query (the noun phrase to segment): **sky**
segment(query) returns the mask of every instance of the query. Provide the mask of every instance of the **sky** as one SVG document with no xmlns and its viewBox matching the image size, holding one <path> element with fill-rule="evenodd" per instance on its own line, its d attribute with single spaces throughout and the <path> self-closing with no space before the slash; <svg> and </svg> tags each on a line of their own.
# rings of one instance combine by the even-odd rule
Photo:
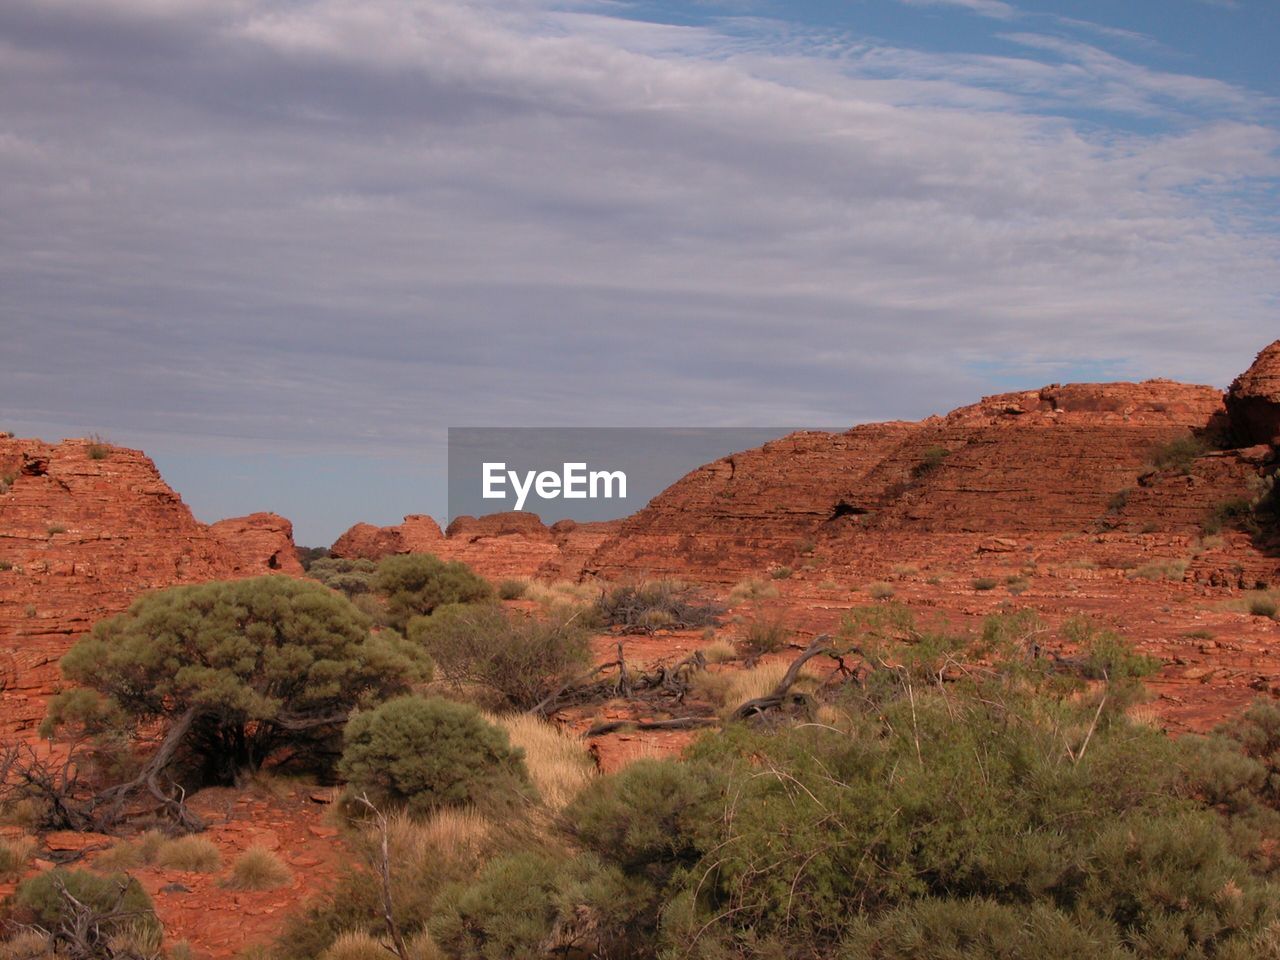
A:
<svg viewBox="0 0 1280 960">
<path fill-rule="evenodd" d="M 393 523 L 406 513 L 444 514 L 447 427 L 841 425 L 935 414 L 995 392 L 1077 380 L 1172 378 L 1225 386 L 1280 329 L 1280 4 L 1266 0 L 472 0 L 3 0 L 0 12 L 0 428 L 48 439 L 92 434 L 148 452 L 202 520 L 274 509 L 293 520 L 299 543 L 327 544 L 354 521 Z"/>
</svg>

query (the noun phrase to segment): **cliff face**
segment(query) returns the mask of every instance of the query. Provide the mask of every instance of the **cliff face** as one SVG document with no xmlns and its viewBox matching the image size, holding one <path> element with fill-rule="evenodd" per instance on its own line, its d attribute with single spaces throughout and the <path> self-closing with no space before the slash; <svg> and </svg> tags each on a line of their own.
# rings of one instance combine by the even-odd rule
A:
<svg viewBox="0 0 1280 960">
<path fill-rule="evenodd" d="M 1280 339 L 1261 351 L 1252 366 L 1233 383 L 1228 393 L 1226 402 L 1230 413 L 1233 427 L 1240 441 L 1246 444 L 1280 444 Z"/>
<path fill-rule="evenodd" d="M 57 660 L 98 618 L 119 611 L 144 591 L 176 584 L 273 572 L 302 572 L 293 551 L 289 521 L 271 514 L 260 514 L 207 526 L 196 520 L 177 494 L 164 483 L 151 460 L 140 452 L 76 439 L 54 444 L 0 436 L 0 729 L 27 726 L 43 715 L 43 697 L 57 679 Z"/>
<path fill-rule="evenodd" d="M 791 564 L 817 549 L 830 561 L 855 563 L 869 552 L 906 551 L 908 559 L 943 549 L 937 535 L 1011 536 L 1114 532 L 1134 535 L 1198 533 L 1219 504 L 1254 497 L 1269 456 L 1265 448 L 1211 452 L 1194 459 L 1187 469 L 1154 470 L 1151 462 L 1165 444 L 1193 435 L 1211 439 L 1228 432 L 1222 394 L 1213 388 L 1152 380 L 1137 384 L 1074 384 L 984 398 L 981 402 L 923 422 L 864 425 L 842 434 L 803 433 L 708 464 L 679 481 L 631 518 L 588 561 L 586 569 L 611 578 L 637 572 L 727 581 L 780 564 Z M 1265 580 L 1272 563 L 1249 569 Z"/>
</svg>

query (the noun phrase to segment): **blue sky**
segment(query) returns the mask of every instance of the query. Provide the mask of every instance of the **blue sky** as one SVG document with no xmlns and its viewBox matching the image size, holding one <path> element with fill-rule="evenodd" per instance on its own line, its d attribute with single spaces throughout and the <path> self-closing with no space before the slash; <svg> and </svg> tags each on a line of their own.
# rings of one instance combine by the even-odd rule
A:
<svg viewBox="0 0 1280 960">
<path fill-rule="evenodd" d="M 6 0 L 0 14 L 0 428 L 53 439 L 92 433 L 147 450 L 202 520 L 272 508 L 295 520 L 299 542 L 326 543 L 357 519 L 387 524 L 410 512 L 443 513 L 447 427 L 835 424 L 931 415 L 997 391 L 1071 380 L 1164 376 L 1225 386 L 1277 334 L 1280 293 L 1280 8 L 1271 0 L 1025 0 L 849 0 L 845 2 L 532 0 Z"/>
</svg>

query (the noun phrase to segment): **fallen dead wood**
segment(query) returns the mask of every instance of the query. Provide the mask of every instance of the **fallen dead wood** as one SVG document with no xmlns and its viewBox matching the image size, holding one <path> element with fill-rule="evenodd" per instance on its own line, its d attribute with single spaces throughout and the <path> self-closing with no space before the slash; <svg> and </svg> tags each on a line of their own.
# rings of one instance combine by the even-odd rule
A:
<svg viewBox="0 0 1280 960">
<path fill-rule="evenodd" d="M 624 730 L 648 731 L 663 730 L 680 730 L 699 729 L 720 726 L 720 720 L 712 715 L 703 717 L 683 717 L 660 720 L 618 720 L 605 722 L 594 725 L 584 734 L 588 738 L 600 736 Z"/>
<path fill-rule="evenodd" d="M 843 669 L 843 662 L 835 650 L 829 645 L 830 634 L 823 634 L 816 637 L 810 644 L 792 663 L 774 690 L 764 696 L 751 699 L 738 706 L 731 715 L 731 719 L 740 720 L 782 707 L 789 700 L 791 689 L 799 678 L 804 665 L 815 657 L 823 654 L 830 655 L 838 659 Z"/>
</svg>

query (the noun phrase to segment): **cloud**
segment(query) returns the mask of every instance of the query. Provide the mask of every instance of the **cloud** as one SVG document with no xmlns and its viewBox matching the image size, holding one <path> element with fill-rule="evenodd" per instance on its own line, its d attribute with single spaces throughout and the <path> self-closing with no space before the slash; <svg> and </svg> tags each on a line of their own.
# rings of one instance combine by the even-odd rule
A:
<svg viewBox="0 0 1280 960">
<path fill-rule="evenodd" d="M 899 0 L 903 3 L 912 6 L 943 6 L 961 8 L 982 16 L 998 19 L 1013 19 L 1020 15 L 1017 8 L 1003 0 Z"/>
<path fill-rule="evenodd" d="M 8 421 L 66 433 L 100 430 L 122 441 L 386 456 L 436 449 L 447 424 L 837 423 L 939 412 L 988 391 L 991 365 L 1057 381 L 1090 368 L 1226 383 L 1274 333 L 1280 254 L 1273 192 L 1280 174 L 1280 140 L 1267 99 L 1216 79 L 1160 71 L 1087 45 L 1027 31 L 1009 35 L 1011 56 L 934 53 L 746 17 L 700 27 L 635 22 L 602 3 L 303 0 L 294 3 L 113 0 L 104 6 L 12 0 L 0 7 L 0 306 L 6 336 L 0 397 Z"/>
</svg>

